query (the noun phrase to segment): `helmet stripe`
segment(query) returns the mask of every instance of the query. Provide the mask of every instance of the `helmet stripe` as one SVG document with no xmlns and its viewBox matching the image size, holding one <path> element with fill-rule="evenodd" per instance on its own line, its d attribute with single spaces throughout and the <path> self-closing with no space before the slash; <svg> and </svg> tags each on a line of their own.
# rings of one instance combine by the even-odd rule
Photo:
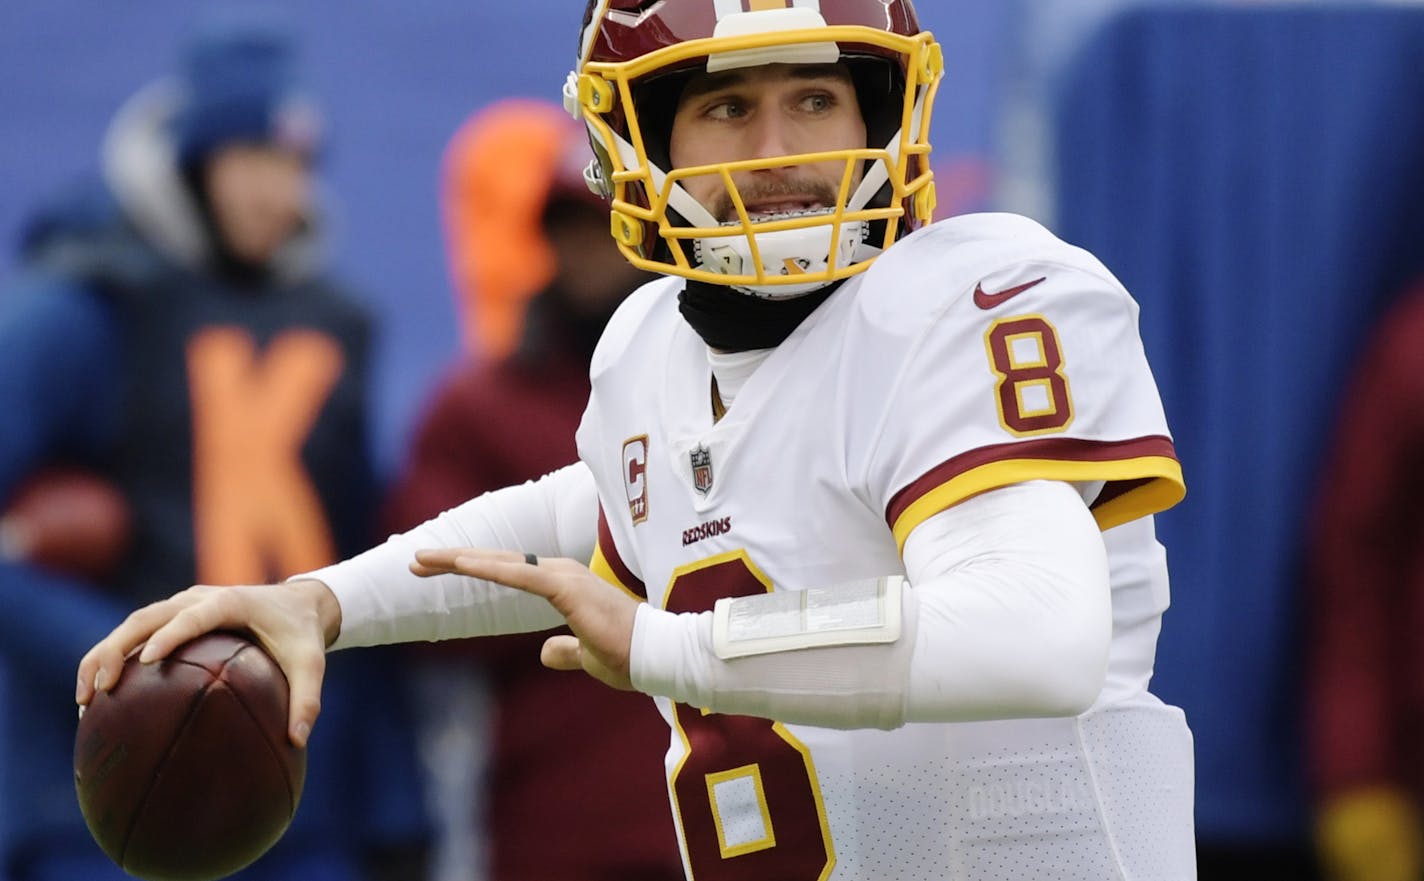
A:
<svg viewBox="0 0 1424 881">
<path fill-rule="evenodd" d="M 583 32 L 577 68 L 581 69 L 589 57 L 594 39 L 600 28 L 602 21 L 606 14 L 610 0 L 598 0 L 597 4 L 589 23 Z"/>
<path fill-rule="evenodd" d="M 819 12 L 821 5 L 821 0 L 714 0 L 714 7 L 718 20 L 737 13 L 762 11 L 770 9 L 799 8 L 809 8 Z"/>
</svg>

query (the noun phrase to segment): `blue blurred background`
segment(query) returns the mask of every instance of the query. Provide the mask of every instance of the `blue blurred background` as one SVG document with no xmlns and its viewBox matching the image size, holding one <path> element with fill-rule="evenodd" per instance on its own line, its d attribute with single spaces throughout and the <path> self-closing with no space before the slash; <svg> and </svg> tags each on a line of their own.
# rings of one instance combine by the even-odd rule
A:
<svg viewBox="0 0 1424 881">
<path fill-rule="evenodd" d="M 1155 691 L 1186 709 L 1198 741 L 1198 835 L 1208 845 L 1299 854 L 1309 834 L 1309 803 L 1302 744 L 1301 537 L 1340 388 L 1368 326 L 1409 280 L 1424 271 L 1424 10 L 1409 4 L 1135 3 L 1122 0 L 922 0 L 919 15 L 944 45 L 948 70 L 933 125 L 943 213 L 985 209 L 1020 210 L 1101 256 L 1143 303 L 1143 329 L 1187 474 L 1188 500 L 1158 521 L 1173 565 L 1174 606 L 1165 619 Z M 363 293 L 380 323 L 374 438 L 381 468 L 393 471 L 434 375 L 457 354 L 457 332 L 437 204 L 441 156 L 448 139 L 472 112 L 505 95 L 556 97 L 573 55 L 579 0 L 411 0 L 398 4 L 300 0 L 286 4 L 305 41 L 305 71 L 325 109 L 332 136 L 322 175 L 338 214 L 335 264 Z M 167 72 L 194 5 L 186 0 L 116 3 L 54 0 L 0 4 L 0 283 L 13 266 L 13 242 L 23 212 L 58 183 L 94 166 L 96 147 L 114 109 L 141 85 Z"/>
</svg>

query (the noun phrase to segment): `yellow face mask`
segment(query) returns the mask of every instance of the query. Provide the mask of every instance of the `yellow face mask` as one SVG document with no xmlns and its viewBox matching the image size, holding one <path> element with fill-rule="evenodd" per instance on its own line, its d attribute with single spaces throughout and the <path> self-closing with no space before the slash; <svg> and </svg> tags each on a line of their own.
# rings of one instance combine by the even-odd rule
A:
<svg viewBox="0 0 1424 881">
<path fill-rule="evenodd" d="M 758 297 L 779 298 L 796 296 L 861 272 L 897 239 L 931 220 L 935 205 L 928 136 L 933 99 L 944 71 L 942 51 L 930 33 L 920 31 L 908 3 L 898 0 L 830 0 L 786 6 L 775 0 L 666 0 L 644 12 L 620 11 L 632 0 L 600 0 L 590 12 L 580 65 L 565 86 L 565 106 L 586 122 L 597 154 L 586 175 L 591 187 L 611 199 L 611 231 L 625 257 L 642 269 L 733 287 Z M 635 100 L 641 85 L 673 73 L 718 73 L 775 64 L 798 66 L 830 64 L 867 58 L 894 66 L 899 108 L 878 108 L 894 128 L 893 135 L 871 129 L 869 147 L 808 152 L 664 169 L 649 156 L 667 156 L 667 144 L 653 143 Z M 737 182 L 760 170 L 814 165 L 835 170 L 834 203 L 768 215 L 751 211 Z M 687 182 L 698 179 L 719 181 L 728 210 L 720 219 L 690 194 Z"/>
</svg>

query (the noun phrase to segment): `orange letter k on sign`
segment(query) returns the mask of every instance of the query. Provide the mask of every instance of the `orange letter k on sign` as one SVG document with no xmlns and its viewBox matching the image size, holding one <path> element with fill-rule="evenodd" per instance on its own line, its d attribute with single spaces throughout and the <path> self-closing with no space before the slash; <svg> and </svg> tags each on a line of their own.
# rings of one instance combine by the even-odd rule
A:
<svg viewBox="0 0 1424 881">
<path fill-rule="evenodd" d="M 334 340 L 312 330 L 288 331 L 276 337 L 260 357 L 252 337 L 243 329 L 224 327 L 201 331 L 190 340 L 187 351 L 193 418 L 194 515 L 198 581 L 211 584 L 261 583 L 333 563 L 336 552 L 322 504 L 300 458 L 303 445 L 342 370 L 345 360 Z"/>
</svg>

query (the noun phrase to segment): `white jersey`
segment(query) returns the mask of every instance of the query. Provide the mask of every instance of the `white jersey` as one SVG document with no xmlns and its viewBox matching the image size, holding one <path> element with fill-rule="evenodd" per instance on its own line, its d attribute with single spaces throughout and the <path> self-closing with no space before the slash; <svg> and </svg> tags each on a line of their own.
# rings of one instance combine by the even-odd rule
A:
<svg viewBox="0 0 1424 881">
<path fill-rule="evenodd" d="M 633 295 L 610 323 L 593 361 L 593 393 L 578 436 L 580 455 L 595 476 L 601 510 L 594 570 L 661 608 L 677 612 L 709 611 L 717 598 L 821 586 L 904 571 L 900 553 L 909 534 L 927 518 L 979 492 L 1032 479 L 1063 480 L 1088 488 L 1109 552 L 1114 623 L 1107 684 L 1093 709 L 1078 718 L 904 726 L 896 731 L 838 731 L 712 713 L 657 699 L 674 732 L 667 757 L 669 787 L 690 877 L 697 881 L 901 879 L 1191 879 L 1191 739 L 1180 713 L 1147 694 L 1159 622 L 1168 600 L 1164 557 L 1149 516 L 1182 498 L 1181 474 L 1137 328 L 1137 306 L 1094 257 L 1059 241 L 1031 221 L 1006 214 L 947 219 L 903 240 L 836 292 L 756 369 L 721 420 L 713 421 L 707 347 L 678 313 L 676 278 L 656 281 Z"/>
</svg>

